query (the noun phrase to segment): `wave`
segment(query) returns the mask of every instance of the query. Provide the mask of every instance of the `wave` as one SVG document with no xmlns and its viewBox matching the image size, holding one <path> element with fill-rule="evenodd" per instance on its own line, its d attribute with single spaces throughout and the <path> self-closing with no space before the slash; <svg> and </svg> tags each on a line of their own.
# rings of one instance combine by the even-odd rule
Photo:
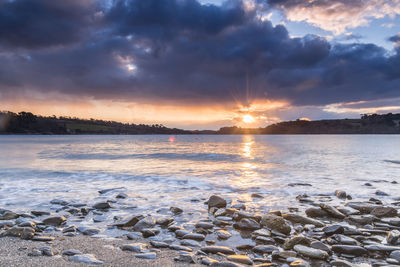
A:
<svg viewBox="0 0 400 267">
<path fill-rule="evenodd" d="M 384 160 L 384 162 L 386 162 L 396 164 L 400 164 L 400 161 L 396 160 Z"/>
</svg>

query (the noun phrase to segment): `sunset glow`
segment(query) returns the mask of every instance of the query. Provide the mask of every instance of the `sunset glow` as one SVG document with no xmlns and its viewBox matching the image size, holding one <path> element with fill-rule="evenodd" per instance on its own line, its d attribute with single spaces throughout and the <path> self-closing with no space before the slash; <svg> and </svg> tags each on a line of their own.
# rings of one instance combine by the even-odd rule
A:
<svg viewBox="0 0 400 267">
<path fill-rule="evenodd" d="M 249 114 L 247 114 L 243 116 L 243 122 L 249 124 L 254 122 L 255 120 L 255 118 Z"/>
</svg>

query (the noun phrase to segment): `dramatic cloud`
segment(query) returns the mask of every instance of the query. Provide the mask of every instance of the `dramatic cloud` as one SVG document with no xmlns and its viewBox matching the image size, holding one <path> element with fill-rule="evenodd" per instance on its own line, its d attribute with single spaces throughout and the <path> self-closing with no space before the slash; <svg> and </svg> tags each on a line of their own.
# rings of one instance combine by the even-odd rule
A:
<svg viewBox="0 0 400 267">
<path fill-rule="evenodd" d="M 349 29 L 355 28 L 359 26 L 365 26 L 369 24 L 372 19 L 381 18 L 388 16 L 392 17 L 400 14 L 400 0 L 266 0 L 270 5 L 284 11 L 288 19 L 294 21 L 304 21 L 326 30 L 331 31 L 337 34 L 346 32 Z"/>
<path fill-rule="evenodd" d="M 373 44 L 331 44 L 326 39 L 313 35 L 293 39 L 283 25 L 274 26 L 267 20 L 261 20 L 257 8 L 238 0 L 227 1 L 220 6 L 199 4 L 196 0 L 66 1 L 62 2 L 46 0 L 30 1 L 24 0 L 0 1 L 0 98 L 36 97 L 44 99 L 51 94 L 63 95 L 69 98 L 131 102 L 146 104 L 162 103 L 166 105 L 179 104 L 198 106 L 237 106 L 250 107 L 256 103 L 282 103 L 299 106 L 322 106 L 337 103 L 400 97 L 400 53 L 399 48 L 390 54 L 384 49 Z M 288 10 L 304 5 L 303 1 L 275 1 L 269 3 Z M 337 2 L 339 9 L 344 2 L 335 1 L 313 1 L 314 5 L 321 7 Z M 365 2 L 348 1 L 357 8 Z M 400 42 L 397 35 L 389 39 L 396 43 Z M 350 16 L 350 9 L 342 11 Z M 263 116 L 261 111 L 257 111 L 257 116 Z"/>
</svg>

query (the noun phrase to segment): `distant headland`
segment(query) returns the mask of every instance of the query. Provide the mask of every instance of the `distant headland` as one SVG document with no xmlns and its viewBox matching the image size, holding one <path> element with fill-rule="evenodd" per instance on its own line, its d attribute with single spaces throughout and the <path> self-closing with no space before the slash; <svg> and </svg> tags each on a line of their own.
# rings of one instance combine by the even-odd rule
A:
<svg viewBox="0 0 400 267">
<path fill-rule="evenodd" d="M 216 131 L 210 130 L 186 130 L 175 128 L 169 128 L 159 124 L 148 125 L 142 124 L 124 123 L 92 119 L 83 119 L 68 117 L 60 117 L 52 116 L 50 117 L 38 116 L 28 112 L 12 113 L 14 112 L 0 112 L 0 134 L 116 134 L 160 134 L 175 135 L 184 134 L 400 134 L 400 114 L 394 114 L 390 113 L 381 115 L 377 114 L 362 115 L 360 119 L 349 119 L 319 120 L 311 121 L 298 119 L 294 121 L 289 121 L 273 124 L 263 128 L 223 127 Z"/>
</svg>

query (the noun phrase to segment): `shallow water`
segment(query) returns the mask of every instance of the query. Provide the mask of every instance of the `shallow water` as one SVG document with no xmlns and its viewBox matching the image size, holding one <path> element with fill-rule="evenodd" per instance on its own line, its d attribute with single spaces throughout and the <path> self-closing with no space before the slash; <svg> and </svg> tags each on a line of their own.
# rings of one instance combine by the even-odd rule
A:
<svg viewBox="0 0 400 267">
<path fill-rule="evenodd" d="M 114 198 L 118 191 L 128 194 L 130 198 L 119 202 L 116 209 L 106 216 L 137 213 L 146 214 L 168 214 L 169 206 L 178 206 L 186 211 L 181 217 L 181 222 L 205 216 L 202 202 L 216 192 L 234 201 L 245 201 L 250 209 L 264 211 L 294 206 L 295 196 L 304 193 L 311 195 L 322 194 L 332 194 L 335 189 L 345 190 L 356 198 L 369 198 L 378 189 L 389 194 L 388 199 L 398 196 L 399 185 L 390 183 L 394 181 L 400 182 L 400 136 L 390 135 L 282 135 L 257 136 L 160 136 L 0 136 L 0 207 L 20 211 L 53 208 L 48 202 L 55 198 L 92 204 L 97 201 Z M 101 196 L 97 190 L 116 187 L 124 188 Z M 264 199 L 251 199 L 252 192 L 263 195 Z M 307 183 L 313 186 L 288 186 L 289 183 Z M 367 182 L 372 183 L 372 187 L 363 186 Z"/>
</svg>

